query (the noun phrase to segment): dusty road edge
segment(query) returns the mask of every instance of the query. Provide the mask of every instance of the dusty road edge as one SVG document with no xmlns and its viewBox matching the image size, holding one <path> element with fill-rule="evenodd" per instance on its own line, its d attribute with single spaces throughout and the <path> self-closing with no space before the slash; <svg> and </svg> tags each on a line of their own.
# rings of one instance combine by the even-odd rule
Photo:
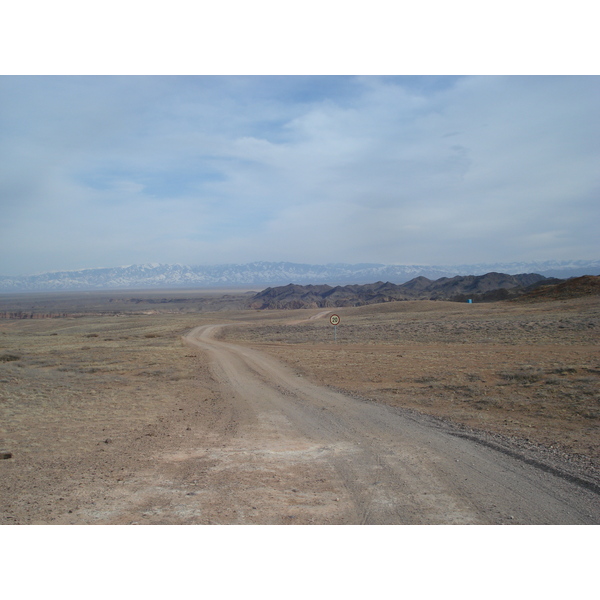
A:
<svg viewBox="0 0 600 600">
<path fill-rule="evenodd" d="M 414 409 L 395 406 L 385 405 L 392 410 L 396 411 L 405 417 L 434 428 L 441 429 L 453 436 L 469 440 L 561 478 L 600 495 L 600 473 L 586 461 L 575 455 L 570 455 L 521 438 L 504 435 L 483 429 L 479 429 L 445 418 L 421 413 Z M 333 386 L 324 386 L 330 389 L 364 402 L 380 403 L 377 399 L 367 397 Z"/>
</svg>

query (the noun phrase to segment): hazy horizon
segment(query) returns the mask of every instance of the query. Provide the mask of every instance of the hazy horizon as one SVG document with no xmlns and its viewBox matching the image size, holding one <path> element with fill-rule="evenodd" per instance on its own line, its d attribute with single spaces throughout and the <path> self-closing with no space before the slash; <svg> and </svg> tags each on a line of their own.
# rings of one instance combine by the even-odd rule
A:
<svg viewBox="0 0 600 600">
<path fill-rule="evenodd" d="M 592 258 L 570 260 L 566 259 L 558 261 L 517 261 L 503 262 L 495 261 L 475 263 L 435 264 L 431 263 L 427 264 L 420 263 L 402 264 L 380 263 L 373 262 L 365 263 L 349 263 L 345 262 L 327 263 L 302 263 L 290 261 L 254 261 L 246 263 L 194 264 L 172 263 L 136 263 L 120 265 L 105 265 L 97 267 L 85 267 L 77 269 L 60 269 L 7 275 L 0 272 L 0 277 L 12 277 L 16 278 L 27 277 L 33 277 L 46 274 L 78 272 L 92 270 L 126 269 L 135 267 L 142 268 L 177 267 L 207 269 L 234 266 L 244 267 L 262 263 L 273 265 L 284 264 L 289 265 L 315 267 L 331 267 L 335 266 L 362 267 L 374 266 L 392 268 L 408 268 L 427 269 L 444 268 L 453 269 L 463 267 L 492 266 L 499 266 L 513 264 L 520 264 L 529 265 L 549 263 L 565 264 L 565 265 L 581 263 L 599 263 L 600 259 Z"/>
</svg>

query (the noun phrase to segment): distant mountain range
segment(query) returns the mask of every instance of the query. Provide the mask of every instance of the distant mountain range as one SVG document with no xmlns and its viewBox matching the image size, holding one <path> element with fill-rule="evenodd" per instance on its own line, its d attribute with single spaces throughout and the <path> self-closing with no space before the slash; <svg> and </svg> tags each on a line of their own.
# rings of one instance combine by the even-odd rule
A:
<svg viewBox="0 0 600 600">
<path fill-rule="evenodd" d="M 564 282 L 565 280 L 545 277 L 537 274 L 522 274 L 514 275 L 492 272 L 479 276 L 456 276 L 452 278 L 444 277 L 434 281 L 421 276 L 403 284 L 396 284 L 389 282 L 378 282 L 373 284 L 340 286 L 318 285 L 301 285 L 291 284 L 274 288 L 270 287 L 255 295 L 250 301 L 250 307 L 256 309 L 286 309 L 352 307 L 380 303 L 407 300 L 437 300 L 466 301 L 470 299 L 477 302 L 495 301 L 518 297 L 542 287 L 547 288 Z"/>
<path fill-rule="evenodd" d="M 401 284 L 418 277 L 434 280 L 439 278 L 470 275 L 475 276 L 493 272 L 509 274 L 537 273 L 546 277 L 555 277 L 563 279 L 585 275 L 600 275 L 600 261 L 580 261 L 560 261 L 493 263 L 450 266 L 391 265 L 377 264 L 346 264 L 340 263 L 321 265 L 302 264 L 285 262 L 261 262 L 207 266 L 152 264 L 55 272 L 26 276 L 0 276 L 0 292 L 82 291 L 128 289 L 191 288 L 233 288 L 252 287 L 261 288 L 290 284 L 326 284 L 330 285 L 359 284 L 383 281 Z"/>
</svg>

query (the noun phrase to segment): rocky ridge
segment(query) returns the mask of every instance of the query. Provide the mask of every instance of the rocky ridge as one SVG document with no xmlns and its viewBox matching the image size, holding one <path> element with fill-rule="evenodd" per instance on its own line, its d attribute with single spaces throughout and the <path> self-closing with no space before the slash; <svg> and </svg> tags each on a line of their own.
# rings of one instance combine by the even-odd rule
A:
<svg viewBox="0 0 600 600">
<path fill-rule="evenodd" d="M 528 299 L 566 297 L 575 297 L 588 294 L 600 294 L 600 277 L 585 276 L 566 281 L 533 273 L 514 275 L 493 272 L 480 276 L 459 276 L 451 278 L 444 277 L 434 281 L 422 276 L 400 285 L 389 282 L 380 282 L 364 285 L 331 286 L 327 285 L 312 285 L 304 286 L 293 284 L 280 287 L 271 287 L 255 295 L 250 302 L 251 309 L 285 309 L 351 307 L 377 303 L 408 300 L 444 300 L 462 302 L 470 300 L 474 302 L 489 302 L 521 298 Z"/>
</svg>

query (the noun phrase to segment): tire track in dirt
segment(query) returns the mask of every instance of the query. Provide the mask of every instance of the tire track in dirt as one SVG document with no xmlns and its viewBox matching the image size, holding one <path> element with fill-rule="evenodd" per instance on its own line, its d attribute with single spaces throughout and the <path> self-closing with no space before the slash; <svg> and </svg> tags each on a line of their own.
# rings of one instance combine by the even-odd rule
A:
<svg viewBox="0 0 600 600">
<path fill-rule="evenodd" d="M 286 514 L 292 506 L 296 508 L 296 522 L 362 523 L 596 523 L 600 521 L 597 494 L 518 459 L 409 416 L 396 409 L 356 399 L 310 383 L 273 359 L 253 349 L 219 341 L 214 338 L 221 325 L 211 325 L 194 329 L 184 339 L 208 354 L 222 397 L 233 398 L 237 408 L 235 432 L 213 457 L 230 476 L 231 502 L 240 504 L 232 509 L 237 516 L 244 512 L 244 503 L 255 505 L 261 497 L 262 522 L 279 522 L 277 516 Z M 257 493 L 259 474 L 275 471 L 304 499 L 304 503 L 290 504 L 290 494 L 269 494 L 266 488 Z M 241 477 L 254 469 L 254 478 Z"/>
</svg>

